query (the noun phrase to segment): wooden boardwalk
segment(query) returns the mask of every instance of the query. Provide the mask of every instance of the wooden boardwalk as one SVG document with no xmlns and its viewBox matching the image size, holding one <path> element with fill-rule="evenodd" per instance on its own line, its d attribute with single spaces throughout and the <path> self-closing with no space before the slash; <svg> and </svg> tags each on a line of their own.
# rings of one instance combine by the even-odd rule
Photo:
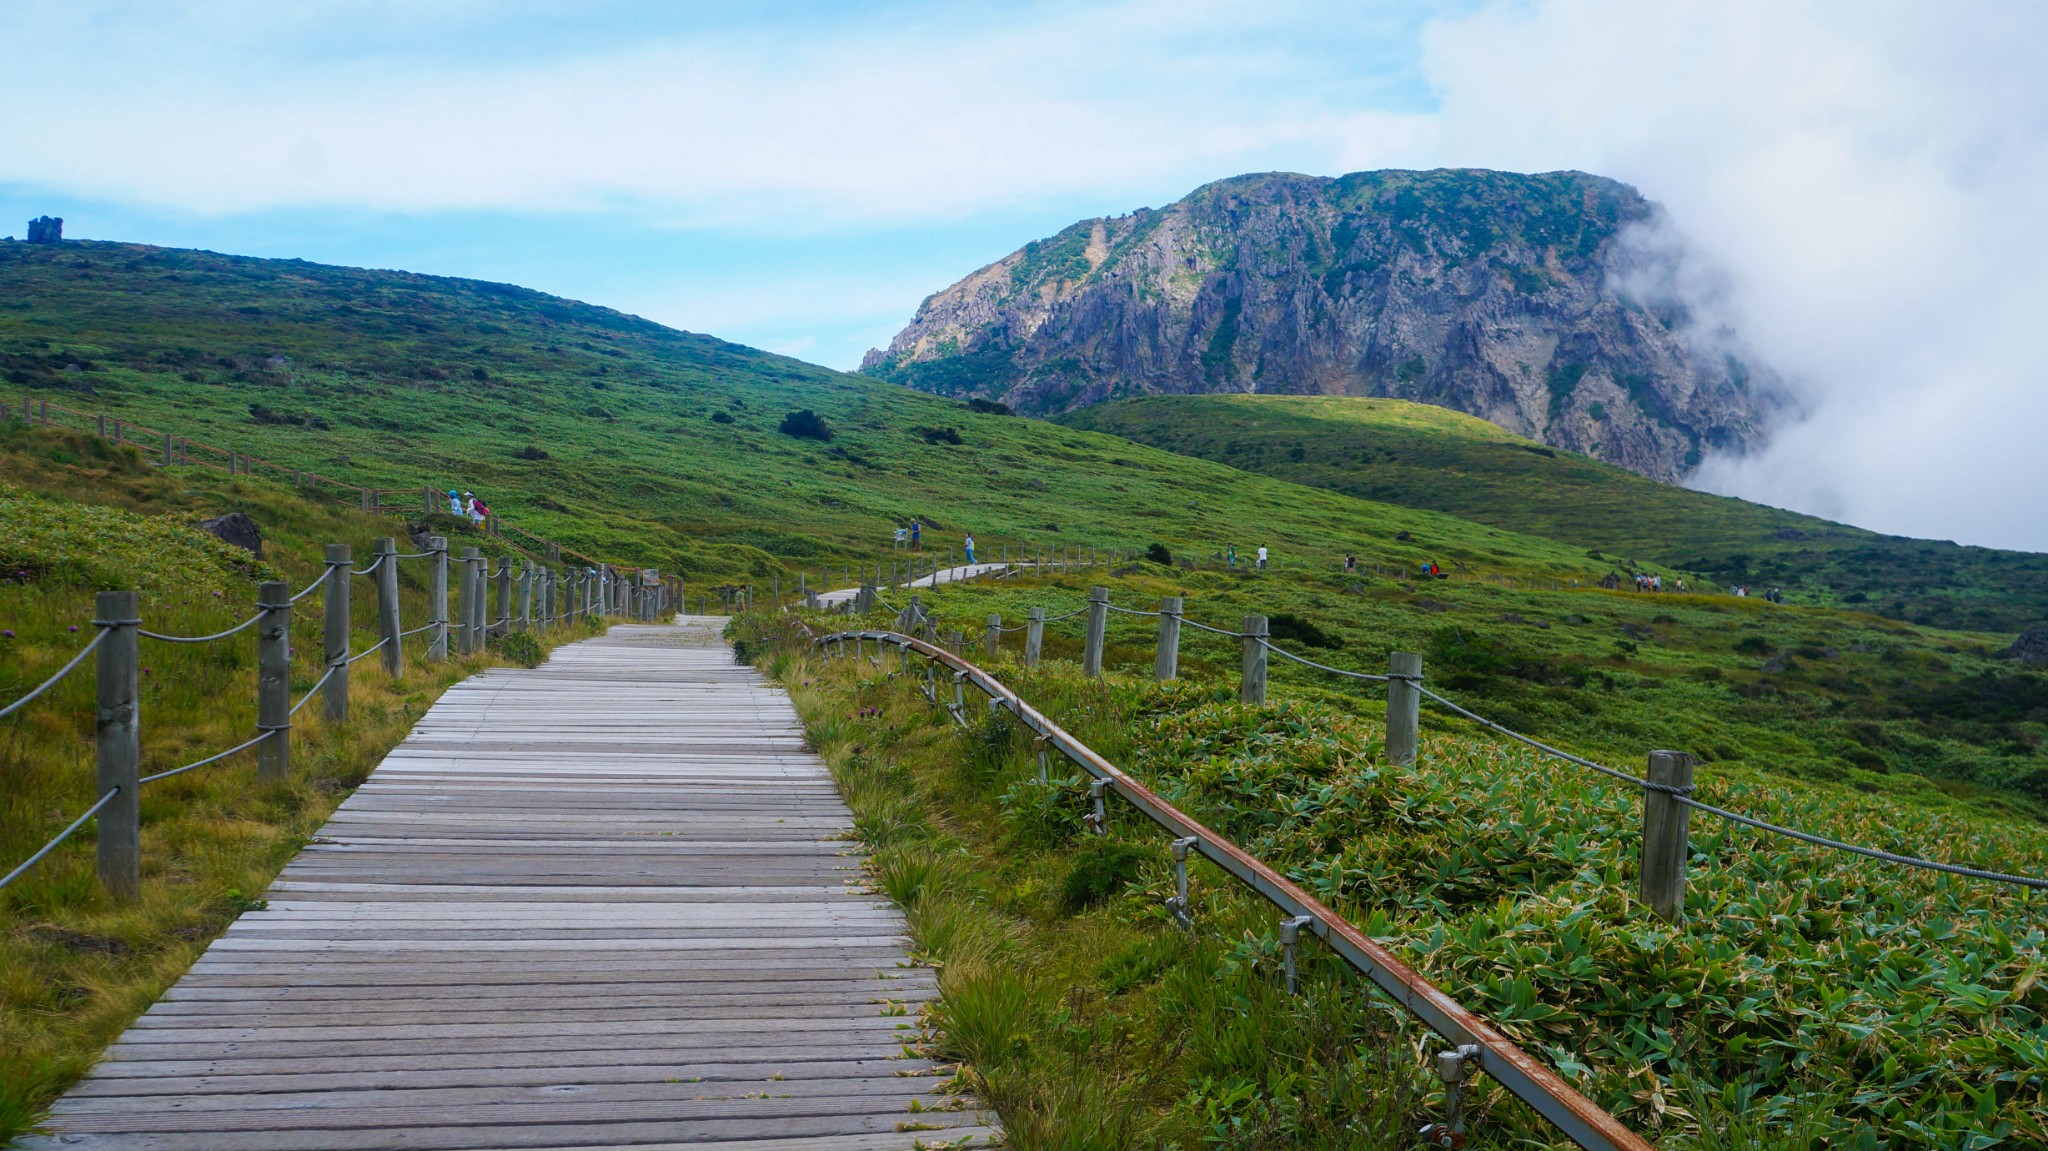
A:
<svg viewBox="0 0 2048 1151">
<path fill-rule="evenodd" d="M 821 761 L 806 750 L 788 697 L 749 668 L 735 666 L 711 619 L 686 619 L 678 626 L 615 626 L 607 636 L 563 647 L 539 670 L 490 670 L 449 690 L 271 887 L 267 909 L 243 915 L 55 1108 L 46 1135 L 20 1145 L 118 1151 L 361 1151 L 365 1149 L 656 1148 L 764 1151 L 885 1151 L 992 1136 L 974 1111 L 949 1110 L 940 1068 L 906 1054 L 920 1006 L 937 995 L 931 971 L 908 965 L 900 912 L 864 889 L 850 818 Z"/>
</svg>

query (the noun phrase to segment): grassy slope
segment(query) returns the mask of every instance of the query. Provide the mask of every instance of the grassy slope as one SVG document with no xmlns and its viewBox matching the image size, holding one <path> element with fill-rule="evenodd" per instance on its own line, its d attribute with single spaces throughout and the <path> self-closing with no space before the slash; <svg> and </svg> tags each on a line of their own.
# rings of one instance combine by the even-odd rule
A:
<svg viewBox="0 0 2048 1151">
<path fill-rule="evenodd" d="M 282 789 L 257 786 L 252 752 L 145 787 L 142 807 L 143 895 L 133 906 L 113 905 L 95 882 L 91 824 L 0 894 L 0 1143 L 17 1132 L 183 971 L 249 902 L 447 685 L 494 661 L 482 655 L 429 667 L 418 662 L 425 635 L 410 638 L 407 678 L 394 683 L 374 657 L 353 666 L 351 722 L 330 728 L 315 705 L 295 716 L 293 776 Z M 297 589 L 320 572 L 324 544 L 347 541 L 365 556 L 373 540 L 396 526 L 265 483 L 196 469 L 149 468 L 137 452 L 96 438 L 0 425 L 0 628 L 0 701 L 12 702 L 59 667 L 89 634 L 94 588 L 137 587 L 146 627 L 171 634 L 204 634 L 237 622 L 253 610 L 256 578 L 285 578 Z M 42 700 L 0 723 L 0 871 L 11 870 L 94 800 L 92 674 L 89 662 Z M 246 739 L 254 722 L 254 640 L 247 634 L 207 646 L 142 642 L 144 774 L 185 763 Z M 245 510 L 266 529 L 264 564 L 190 527 L 193 516 Z M 321 608 L 317 592 L 294 611 L 294 698 L 317 679 Z M 404 625 L 424 619 L 424 564 L 401 568 Z M 357 650 L 374 642 L 373 598 L 358 579 L 354 601 Z"/>
<path fill-rule="evenodd" d="M 1395 400 L 1322 397 L 1220 396 L 1148 397 L 1096 406 L 1062 416 L 1060 422 L 1358 497 L 1430 509 L 1631 559 L 1704 573 L 1723 583 L 1778 586 L 1807 602 L 1859 605 L 1893 618 L 1964 630 L 2016 632 L 2048 617 L 2048 556 L 1888 536 L 1739 500 L 1667 486 L 1575 453 L 1550 449 L 1458 412 Z"/>
<path fill-rule="evenodd" d="M 2011 887 L 1947 880 L 1695 819 L 1688 922 L 1674 929 L 1634 902 L 1640 799 L 1633 790 L 1428 712 L 1420 762 L 1401 769 L 1380 762 L 1379 700 L 1278 665 L 1269 706 L 1238 705 L 1227 651 L 1201 651 L 1179 685 L 1155 687 L 1138 646 L 1112 644 L 1109 676 L 1084 680 L 1071 627 L 1048 639 L 1048 663 L 1030 672 L 1015 665 L 1016 639 L 989 666 L 1084 741 L 1325 899 L 1661 1146 L 1674 1149 L 1953 1148 L 2048 1141 L 2040 1066 L 2048 1054 L 2048 945 L 2035 903 Z M 972 727 L 961 732 L 884 666 L 820 660 L 794 644 L 773 660 L 835 770 L 877 857 L 876 883 L 910 908 L 913 937 L 942 967 L 942 1041 L 999 1109 L 1021 1147 L 1379 1148 L 1397 1145 L 1435 1110 L 1417 1029 L 1311 944 L 1302 999 L 1280 992 L 1274 912 L 1205 865 L 1193 869 L 1197 931 L 1176 932 L 1160 905 L 1172 886 L 1163 835 L 1117 804 L 1108 845 L 1080 835 L 1087 790 L 1076 777 L 1040 787 L 1029 745 L 1012 722 L 971 706 Z M 1705 798 L 1827 834 L 2039 873 L 2048 868 L 2048 831 L 1922 794 L 1874 795 L 1717 762 L 1701 771 Z M 1482 1078 L 1475 1146 L 1558 1146 L 1564 1142 Z M 1024 603 L 1072 604 L 1085 589 L 1056 583 L 941 595 L 946 625 Z M 1162 582 L 1144 577 L 1113 589 L 1122 603 L 1150 596 Z M 1214 604 L 1220 588 L 1185 588 Z"/>
<path fill-rule="evenodd" d="M 111 409 L 133 420 L 376 487 L 467 486 L 514 520 L 588 552 L 677 570 L 694 581 L 765 577 L 776 566 L 874 555 L 894 527 L 920 516 L 945 543 L 970 530 L 982 544 L 1141 546 L 1156 539 L 1199 551 L 1267 545 L 1286 558 L 1324 563 L 1350 549 L 1384 560 L 1575 576 L 1596 570 L 1580 550 L 1443 516 L 1357 501 L 1042 422 L 974 413 L 954 402 L 504 285 L 118 244 L 70 242 L 58 248 L 0 243 L 0 375 L 16 386 L 0 397 L 18 405 L 23 390 L 67 406 Z M 777 434 L 785 413 L 815 408 L 839 434 L 830 445 Z M 919 428 L 954 428 L 962 443 L 929 442 Z M 258 423 L 251 406 L 299 423 Z M 549 454 L 543 461 L 515 457 L 529 446 Z"/>
</svg>

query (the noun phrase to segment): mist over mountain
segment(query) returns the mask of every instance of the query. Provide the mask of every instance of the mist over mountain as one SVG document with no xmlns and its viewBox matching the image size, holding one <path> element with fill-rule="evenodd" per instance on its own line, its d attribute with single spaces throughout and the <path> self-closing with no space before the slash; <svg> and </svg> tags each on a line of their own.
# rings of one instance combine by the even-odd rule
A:
<svg viewBox="0 0 2048 1151">
<path fill-rule="evenodd" d="M 1529 174 L 1450 169 L 1361 172 L 1333 179 L 1281 173 L 1239 176 L 1206 185 L 1167 207 L 1083 221 L 1023 248 L 928 298 L 888 348 L 869 352 L 861 371 L 933 393 L 998 400 L 1028 414 L 1049 415 L 1134 395 L 1205 393 L 1338 394 L 1406 399 L 1463 411 L 1553 446 L 1575 450 L 1663 481 L 1681 481 L 1710 453 L 1739 454 L 1760 446 L 1783 394 L 1774 376 L 1677 289 L 1692 278 L 1661 210 L 1625 184 L 1576 171 Z"/>
</svg>

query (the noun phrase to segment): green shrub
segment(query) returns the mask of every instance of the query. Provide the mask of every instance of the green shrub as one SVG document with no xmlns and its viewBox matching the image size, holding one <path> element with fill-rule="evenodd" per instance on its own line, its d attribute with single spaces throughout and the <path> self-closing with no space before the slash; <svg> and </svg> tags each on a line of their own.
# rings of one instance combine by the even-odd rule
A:
<svg viewBox="0 0 2048 1151">
<path fill-rule="evenodd" d="M 800 409 L 787 414 L 777 429 L 783 435 L 799 438 L 828 442 L 836 435 L 823 418 L 811 409 Z"/>
<path fill-rule="evenodd" d="M 506 660 L 526 668 L 538 667 L 545 658 L 545 653 L 536 637 L 527 632 L 512 632 L 504 634 L 492 634 L 488 641 L 490 648 Z"/>
<path fill-rule="evenodd" d="M 1100 903 L 1123 890 L 1134 879 L 1146 857 L 1144 852 L 1129 844 L 1111 840 L 1095 840 L 1076 854 L 1075 860 L 1063 878 L 1060 891 L 1060 908 L 1069 914 L 1076 913 Z"/>
</svg>

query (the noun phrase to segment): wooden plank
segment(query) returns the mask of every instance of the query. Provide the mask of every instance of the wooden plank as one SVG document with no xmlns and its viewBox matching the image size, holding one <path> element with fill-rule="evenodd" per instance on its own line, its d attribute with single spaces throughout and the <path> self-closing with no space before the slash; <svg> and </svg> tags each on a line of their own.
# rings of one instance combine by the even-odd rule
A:
<svg viewBox="0 0 2048 1151">
<path fill-rule="evenodd" d="M 767 1151 L 908 1151 L 914 1141 L 989 1143 L 992 1119 L 941 1090 L 950 1071 L 919 1055 L 919 1012 L 938 995 L 933 972 L 910 965 L 902 914 L 870 889 L 846 810 L 783 694 L 729 657 L 709 620 L 627 627 L 559 650 L 538 670 L 493 669 L 449 690 L 278 878 L 263 909 L 244 914 L 54 1109 L 45 1136 L 21 1145 L 124 1151 L 315 1151 L 648 1148 Z"/>
</svg>

